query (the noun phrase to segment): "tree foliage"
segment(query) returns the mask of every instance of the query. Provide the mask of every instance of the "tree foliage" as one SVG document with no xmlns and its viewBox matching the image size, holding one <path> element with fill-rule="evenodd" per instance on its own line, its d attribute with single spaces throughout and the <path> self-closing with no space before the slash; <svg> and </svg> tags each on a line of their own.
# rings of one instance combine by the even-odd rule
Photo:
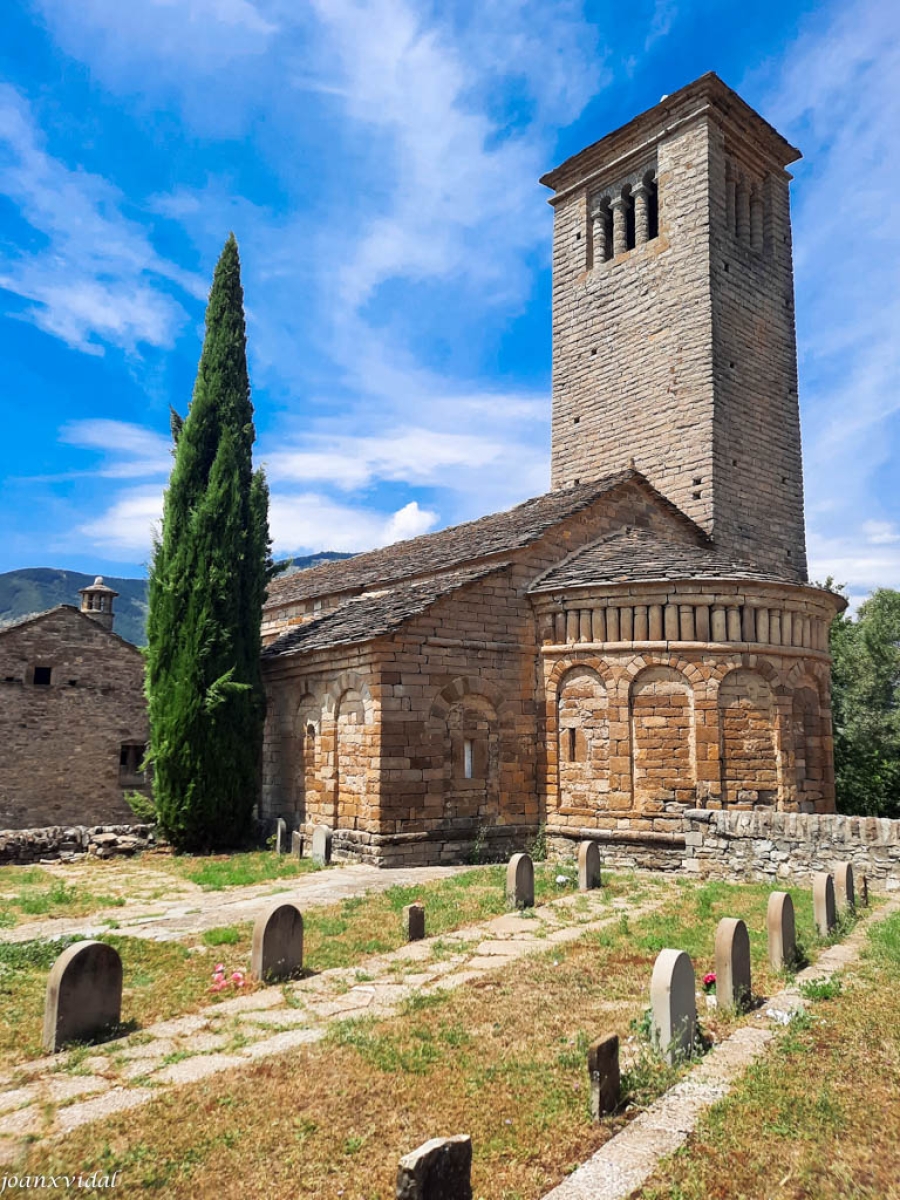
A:
<svg viewBox="0 0 900 1200">
<path fill-rule="evenodd" d="M 252 451 L 255 435 L 246 358 L 246 340 L 238 247 L 230 234 L 215 270 L 206 316 L 206 334 L 189 412 L 183 420 L 172 410 L 174 464 L 165 498 L 161 533 L 155 544 L 149 582 L 147 678 L 154 798 L 160 827 L 178 848 L 198 850 L 236 846 L 247 836 L 257 795 L 264 709 L 260 669 L 261 612 L 269 569 L 268 494 L 264 473 L 252 469 Z"/>
<path fill-rule="evenodd" d="M 900 591 L 880 588 L 861 604 L 855 618 L 842 614 L 835 619 L 831 628 L 832 690 L 837 808 L 845 813 L 900 817 Z"/>
</svg>

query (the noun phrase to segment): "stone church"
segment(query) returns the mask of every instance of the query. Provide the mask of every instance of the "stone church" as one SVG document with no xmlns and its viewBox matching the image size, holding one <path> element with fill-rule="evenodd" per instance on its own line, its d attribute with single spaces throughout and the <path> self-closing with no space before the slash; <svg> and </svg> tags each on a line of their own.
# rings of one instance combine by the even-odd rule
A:
<svg viewBox="0 0 900 1200">
<path fill-rule="evenodd" d="M 554 212 L 551 490 L 510 510 L 272 582 L 264 612 L 264 674 L 268 698 L 262 812 L 304 832 L 320 822 L 333 828 L 335 853 L 387 865 L 465 860 L 476 844 L 496 854 L 520 847 L 542 826 L 556 847 L 587 836 L 636 848 L 664 842 L 689 808 L 757 809 L 819 814 L 834 811 L 828 631 L 842 598 L 808 584 L 804 529 L 788 171 L 799 152 L 712 73 L 678 91 L 543 176 Z"/>
</svg>

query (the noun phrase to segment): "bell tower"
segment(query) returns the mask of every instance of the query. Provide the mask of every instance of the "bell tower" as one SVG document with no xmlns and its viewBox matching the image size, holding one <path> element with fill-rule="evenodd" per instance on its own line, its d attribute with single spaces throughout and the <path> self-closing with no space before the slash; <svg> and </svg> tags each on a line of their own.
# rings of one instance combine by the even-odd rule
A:
<svg viewBox="0 0 900 1200">
<path fill-rule="evenodd" d="M 562 164 L 540 180 L 554 191 L 552 488 L 562 488 L 624 469 L 631 458 L 652 483 L 710 534 L 717 545 L 737 557 L 752 559 L 781 578 L 806 580 L 806 561 L 794 312 L 788 166 L 800 153 L 715 75 L 707 74 Z"/>
</svg>

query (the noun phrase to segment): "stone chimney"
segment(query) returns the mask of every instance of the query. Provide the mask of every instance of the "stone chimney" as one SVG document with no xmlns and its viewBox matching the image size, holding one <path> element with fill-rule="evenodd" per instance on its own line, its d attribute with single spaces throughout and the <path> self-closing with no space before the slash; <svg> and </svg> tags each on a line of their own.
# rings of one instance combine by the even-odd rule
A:
<svg viewBox="0 0 900 1200">
<path fill-rule="evenodd" d="M 79 593 L 81 597 L 81 612 L 97 622 L 107 631 L 112 631 L 114 620 L 113 601 L 120 594 L 104 584 L 103 578 L 98 576 L 91 586 L 79 589 Z"/>
</svg>

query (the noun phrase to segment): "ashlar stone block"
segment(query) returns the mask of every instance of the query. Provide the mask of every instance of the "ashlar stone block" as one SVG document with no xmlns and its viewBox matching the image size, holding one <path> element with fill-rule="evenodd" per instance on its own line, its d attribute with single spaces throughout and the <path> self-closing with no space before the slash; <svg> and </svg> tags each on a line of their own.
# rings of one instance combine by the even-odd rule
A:
<svg viewBox="0 0 900 1200">
<path fill-rule="evenodd" d="M 56 960 L 48 977 L 43 1032 L 43 1048 L 49 1053 L 55 1053 L 66 1043 L 75 1040 L 90 1041 L 120 1023 L 123 973 L 121 957 L 113 947 L 97 941 L 83 941 L 69 947 Z"/>
<path fill-rule="evenodd" d="M 512 909 L 534 907 L 534 869 L 531 857 L 526 853 L 519 853 L 512 856 L 508 865 L 506 880 L 506 896 L 507 906 Z"/>
<path fill-rule="evenodd" d="M 251 973 L 259 980 L 268 982 L 290 978 L 302 970 L 303 956 L 303 919 L 301 911 L 296 904 L 282 902 L 273 906 L 256 920 L 253 930 L 251 948 Z"/>
<path fill-rule="evenodd" d="M 620 1103 L 621 1095 L 621 1084 L 619 1054 L 619 1038 L 617 1034 L 609 1034 L 591 1044 L 588 1053 L 588 1068 L 590 1083 L 590 1100 L 592 1121 L 599 1121 L 603 1115 L 614 1112 Z"/>
<path fill-rule="evenodd" d="M 819 936 L 824 938 L 829 936 L 835 928 L 836 922 L 836 909 L 834 880 L 832 874 L 825 872 L 818 872 L 814 875 L 813 889 L 814 918 Z"/>
<path fill-rule="evenodd" d="M 843 862 L 838 864 L 835 870 L 835 889 L 837 906 L 843 910 L 855 908 L 856 904 L 854 876 L 852 864 L 848 862 Z"/>
<path fill-rule="evenodd" d="M 789 968 L 796 962 L 797 952 L 794 906 L 790 894 L 776 890 L 770 894 L 767 910 L 768 951 L 770 964 L 774 970 L 779 971 Z"/>
<path fill-rule="evenodd" d="M 750 943 L 746 925 L 741 919 L 723 918 L 717 926 L 715 942 L 716 995 L 718 1007 L 740 1011 L 748 1005 L 751 993 Z"/>
<path fill-rule="evenodd" d="M 314 863 L 318 865 L 326 865 L 331 862 L 332 854 L 332 842 L 333 834 L 330 827 L 323 825 L 318 825 L 313 829 L 311 855 Z"/>
<path fill-rule="evenodd" d="M 578 886 L 581 891 L 592 890 L 601 886 L 601 859 L 599 846 L 595 841 L 586 840 L 579 843 L 578 854 Z"/>
<path fill-rule="evenodd" d="M 456 1135 L 448 1138 L 435 1138 L 426 1142 L 400 1160 L 396 1188 L 396 1200 L 472 1200 L 471 1172 L 472 1154 L 471 1138 L 467 1135 Z"/>
<path fill-rule="evenodd" d="M 664 949 L 658 955 L 651 978 L 650 991 L 653 1039 L 658 1049 L 672 1064 L 691 1055 L 694 1044 L 697 1022 L 694 969 L 690 958 L 686 952 L 674 949 Z"/>
</svg>

